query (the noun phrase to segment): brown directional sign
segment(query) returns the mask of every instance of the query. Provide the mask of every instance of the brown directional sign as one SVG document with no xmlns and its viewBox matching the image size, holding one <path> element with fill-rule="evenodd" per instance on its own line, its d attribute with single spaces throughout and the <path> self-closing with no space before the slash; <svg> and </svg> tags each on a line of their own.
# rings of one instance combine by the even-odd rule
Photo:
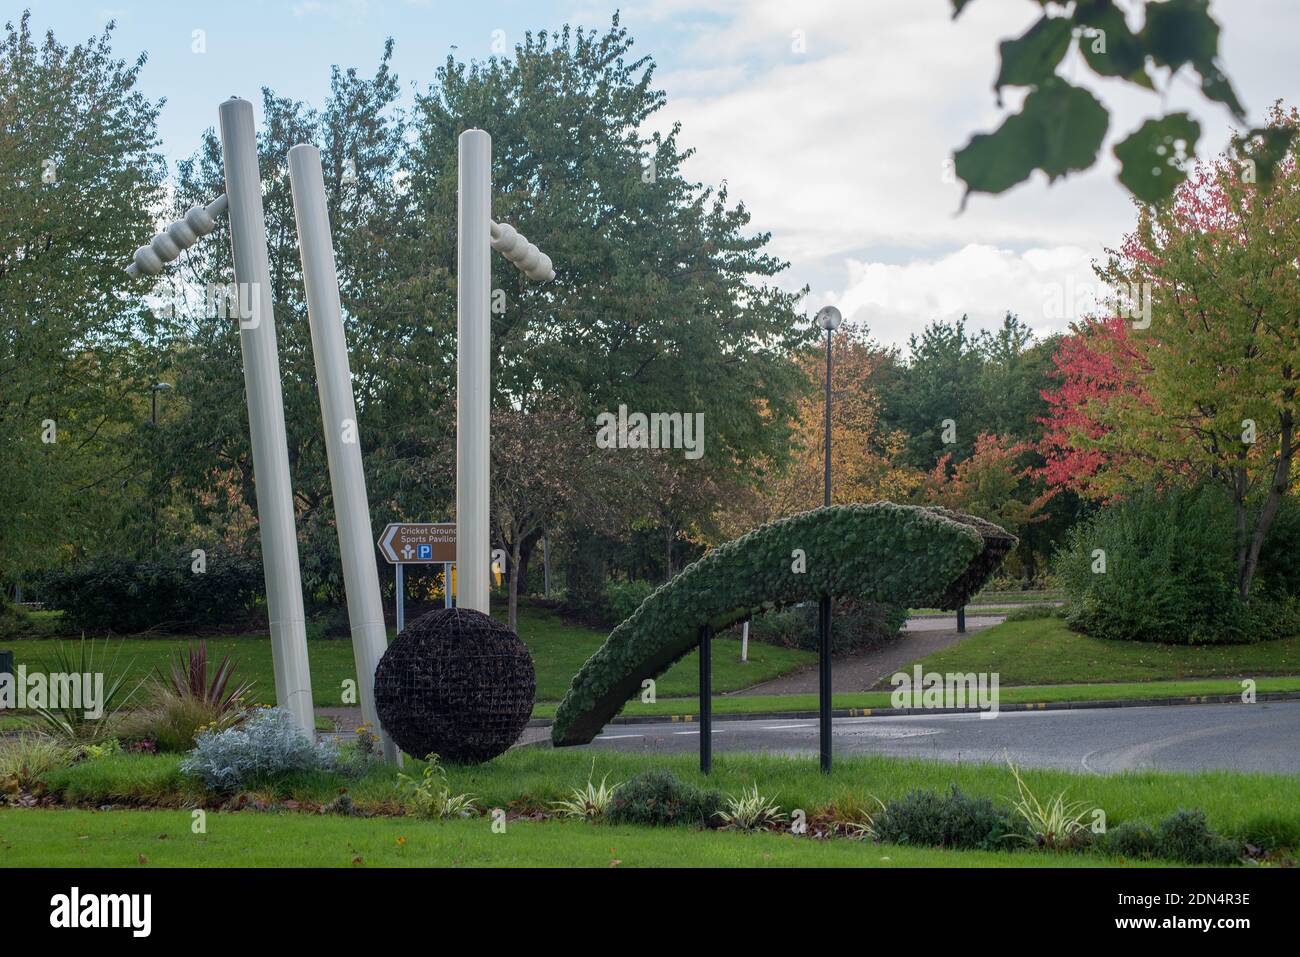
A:
<svg viewBox="0 0 1300 957">
<path fill-rule="evenodd" d="M 456 527 L 454 523 L 392 523 L 387 525 L 379 541 L 379 546 L 388 562 L 394 564 L 419 564 L 456 562 Z"/>
</svg>

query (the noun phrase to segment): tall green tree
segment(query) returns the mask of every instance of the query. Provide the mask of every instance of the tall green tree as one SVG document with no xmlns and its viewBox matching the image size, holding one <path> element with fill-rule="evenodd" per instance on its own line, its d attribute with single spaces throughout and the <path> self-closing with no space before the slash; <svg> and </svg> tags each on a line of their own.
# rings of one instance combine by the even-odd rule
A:
<svg viewBox="0 0 1300 957">
<path fill-rule="evenodd" d="M 979 337 L 967 329 L 967 317 L 953 322 L 934 321 L 918 335 L 909 337 L 908 357 L 900 375 L 888 381 L 882 420 L 888 430 L 900 430 L 908 436 L 903 460 L 913 467 L 929 470 L 943 455 L 950 455 L 955 462 L 968 458 L 982 429 L 984 392 L 981 388 L 982 356 Z"/>
<path fill-rule="evenodd" d="M 664 106 L 665 95 L 653 86 L 654 63 L 647 57 L 632 58 L 632 40 L 615 16 L 609 29 L 528 33 L 511 56 L 466 64 L 449 57 L 412 112 L 413 145 L 405 160 L 406 184 L 399 221 L 406 227 L 392 255 L 407 266 L 393 275 L 402 288 L 415 287 L 454 316 L 457 138 L 466 128 L 485 128 L 493 138 L 493 217 L 516 225 L 555 261 L 557 280 L 543 285 L 530 282 L 503 260 L 494 260 L 493 286 L 501 291 L 503 308 L 492 315 L 493 402 L 500 408 L 564 403 L 589 419 L 625 404 L 631 411 L 705 413 L 705 454 L 723 477 L 786 448 L 801 377 L 792 356 L 810 332 L 794 308 L 799 295 L 783 292 L 768 281 L 787 266 L 765 251 L 769 234 L 748 232 L 749 214 L 743 204 L 732 205 L 725 188 L 713 190 L 687 180 L 681 168 L 691 151 L 679 145 L 676 125 L 665 135 L 645 133 L 649 120 Z M 677 515 L 678 528 L 690 524 L 688 516 Z"/>
<path fill-rule="evenodd" d="M 155 123 L 160 106 L 135 89 L 143 55 L 132 64 L 111 55 L 111 22 L 100 35 L 68 48 L 50 33 L 40 40 L 32 36 L 27 12 L 16 23 L 6 22 L 0 46 L 0 474 L 0 577 L 9 577 L 66 558 L 139 539 L 149 463 L 143 453 L 156 330 L 123 271 L 137 245 L 152 232 L 151 212 L 158 204 L 166 167 L 156 151 Z"/>
<path fill-rule="evenodd" d="M 494 287 L 504 293 L 503 309 L 491 316 L 495 402 L 516 405 L 569 397 L 589 416 L 626 404 L 633 411 L 703 411 L 706 416 L 706 454 L 740 464 L 785 442 L 799 374 L 789 353 L 810 334 L 794 306 L 799 297 L 765 282 L 787 266 L 764 251 L 770 235 L 746 233 L 749 215 L 743 204 L 731 205 L 725 188 L 715 191 L 686 180 L 680 167 L 691 151 L 679 147 L 677 126 L 665 136 L 644 133 L 648 120 L 664 106 L 665 95 L 652 86 L 654 63 L 647 57 L 630 60 L 632 40 L 615 17 L 610 29 L 528 33 L 512 56 L 465 64 L 449 58 L 413 111 L 414 145 L 406 159 L 408 227 L 402 244 L 411 275 L 443 278 L 449 295 L 454 288 L 457 138 L 466 128 L 485 128 L 493 138 L 493 217 L 517 225 L 555 260 L 558 279 L 550 284 L 534 284 L 503 260 L 494 260 Z"/>
</svg>

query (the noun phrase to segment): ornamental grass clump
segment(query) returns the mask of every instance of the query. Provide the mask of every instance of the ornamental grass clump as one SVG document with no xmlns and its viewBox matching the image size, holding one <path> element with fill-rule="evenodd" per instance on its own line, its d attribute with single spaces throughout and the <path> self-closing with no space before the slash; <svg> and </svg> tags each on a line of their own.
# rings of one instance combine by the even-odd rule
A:
<svg viewBox="0 0 1300 957">
<path fill-rule="evenodd" d="M 873 817 L 885 806 L 877 797 L 865 795 L 854 791 L 839 791 L 824 809 L 833 833 L 841 833 L 852 839 L 863 840 L 875 839 L 876 835 Z"/>
<path fill-rule="evenodd" d="M 7 797 L 18 797 L 22 792 L 34 790 L 43 784 L 46 776 L 50 772 L 66 766 L 75 756 L 75 751 L 54 738 L 42 734 L 22 733 L 11 737 L 0 739 L 0 803 L 4 803 Z"/>
<path fill-rule="evenodd" d="M 333 747 L 325 743 L 314 743 L 297 725 L 288 711 L 278 708 L 257 710 L 239 726 L 222 730 L 207 730 L 199 734 L 194 748 L 179 766 L 183 773 L 200 779 L 208 789 L 219 792 L 231 792 L 266 783 L 284 775 L 297 772 L 338 770 L 338 753 Z"/>
<path fill-rule="evenodd" d="M 51 673 L 75 679 L 72 690 L 85 692 L 88 681 L 91 694 L 73 695 L 83 700 L 62 703 L 50 702 L 51 707 L 35 707 L 35 712 L 50 735 L 71 746 L 103 743 L 115 737 L 126 706 L 144 683 L 130 678 L 134 658 L 123 665 L 120 660 L 124 642 L 119 642 L 110 659 L 108 638 L 101 645 L 83 635 L 79 642 L 70 646 L 60 642 L 55 652 L 49 669 Z"/>
<path fill-rule="evenodd" d="M 228 655 L 211 668 L 205 641 L 192 645 L 171 659 L 167 670 L 159 669 L 153 679 L 145 706 L 124 721 L 121 734 L 130 743 L 153 742 L 155 752 L 186 753 L 195 746 L 199 734 L 204 731 L 221 731 L 239 724 L 245 717 L 245 699 L 253 687 L 251 682 L 235 682 L 234 675 L 237 664 Z"/>
<path fill-rule="evenodd" d="M 724 808 L 717 812 L 717 817 L 722 820 L 724 829 L 744 831 L 753 831 L 770 829 L 788 820 L 788 816 L 773 799 L 760 794 L 756 781 L 750 789 L 743 789 L 738 796 L 727 795 Z"/>
<path fill-rule="evenodd" d="M 1017 767 L 1008 757 L 1007 762 L 1016 782 L 1019 796 L 1011 807 L 1019 819 L 1018 824 L 1024 833 L 1017 833 L 1012 836 L 1025 843 L 1052 850 L 1072 850 L 1084 847 L 1090 842 L 1091 832 L 1083 821 L 1094 811 L 1093 806 L 1081 801 L 1066 801 L 1064 790 L 1044 801 L 1040 801 L 1022 778 Z"/>
<path fill-rule="evenodd" d="M 595 784 L 592 778 L 594 774 L 594 759 L 593 768 L 584 787 L 576 787 L 571 790 L 571 798 L 551 803 L 552 810 L 564 817 L 594 821 L 601 820 L 608 814 L 614 795 L 621 784 L 607 785 L 608 775 L 603 776 L 599 784 Z"/>
</svg>

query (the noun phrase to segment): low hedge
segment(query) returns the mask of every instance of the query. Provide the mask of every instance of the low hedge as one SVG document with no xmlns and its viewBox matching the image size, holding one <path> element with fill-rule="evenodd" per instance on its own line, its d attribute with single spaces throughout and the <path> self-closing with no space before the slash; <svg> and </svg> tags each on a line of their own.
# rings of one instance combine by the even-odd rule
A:
<svg viewBox="0 0 1300 957">
<path fill-rule="evenodd" d="M 989 798 L 965 796 L 954 784 L 945 795 L 932 790 L 918 789 L 887 803 L 873 821 L 878 841 L 886 843 L 958 849 L 1003 849 L 1014 832 L 1014 825 L 1011 814 L 1004 808 L 997 807 Z"/>
<path fill-rule="evenodd" d="M 630 580 L 628 581 L 607 581 L 603 589 L 603 612 L 608 615 L 608 619 L 611 624 L 616 624 L 631 616 L 642 603 L 654 592 L 656 585 L 644 580 Z"/>
<path fill-rule="evenodd" d="M 651 769 L 637 775 L 617 787 L 605 819 L 612 824 L 629 824 L 647 826 L 687 825 L 701 828 L 718 825 L 717 815 L 723 805 L 724 797 L 719 790 L 698 788 L 682 781 L 670 771 L 663 769 Z"/>
<path fill-rule="evenodd" d="M 1017 541 L 998 526 L 942 510 L 882 503 L 821 507 L 759 528 L 713 550 L 659 588 L 630 617 L 613 630 L 605 644 L 579 669 L 556 713 L 551 739 L 558 746 L 588 743 L 640 688 L 642 680 L 657 676 L 696 646 L 701 625 L 721 630 L 756 613 L 818 599 L 825 594 L 905 607 L 956 608 L 977 591 Z M 802 552 L 802 571 L 795 559 Z"/>
<path fill-rule="evenodd" d="M 149 630 L 181 631 L 252 623 L 265 588 L 261 561 L 226 550 L 208 550 L 204 573 L 195 573 L 190 551 L 150 560 L 116 556 L 104 556 L 41 574 L 35 583 L 46 607 L 63 610 L 66 625 L 87 631 L 133 634 Z"/>
</svg>

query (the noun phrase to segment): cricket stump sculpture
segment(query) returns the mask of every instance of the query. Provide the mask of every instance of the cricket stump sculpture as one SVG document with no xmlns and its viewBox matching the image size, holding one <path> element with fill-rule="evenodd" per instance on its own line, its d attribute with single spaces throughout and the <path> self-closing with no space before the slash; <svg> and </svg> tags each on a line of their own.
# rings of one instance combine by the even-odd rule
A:
<svg viewBox="0 0 1300 957">
<path fill-rule="evenodd" d="M 289 711 L 305 734 L 315 736 L 315 725 L 287 443 L 252 104 L 234 97 L 219 107 L 226 193 L 205 207 L 196 207 L 135 252 L 128 274 L 151 277 L 216 226 L 215 218 L 228 210 L 237 299 L 249 309 L 240 317 L 240 331 L 275 678 L 277 705 Z M 290 172 L 320 396 L 363 719 L 379 729 L 373 694 L 373 676 L 386 642 L 360 446 L 319 157 L 314 147 L 299 146 L 290 152 Z M 396 759 L 397 749 L 380 733 L 385 757 Z"/>
<path fill-rule="evenodd" d="M 264 217 L 252 104 L 234 97 L 218 109 L 227 192 L 206 205 L 194 207 L 136 251 L 126 271 L 133 277 L 150 277 L 215 228 L 217 218 L 228 211 L 237 298 L 248 310 L 239 318 L 277 700 L 309 737 L 315 733 L 305 622 Z M 377 729 L 382 727 L 375 704 L 374 677 L 387 645 L 360 444 L 319 150 L 303 143 L 289 150 L 289 169 L 340 548 L 363 719 Z M 491 138 L 485 131 L 465 131 L 458 141 L 458 273 L 457 522 L 460 606 L 487 614 L 490 566 L 490 248 L 500 251 L 531 279 L 545 281 L 555 277 L 551 259 L 510 226 L 491 220 Z M 386 758 L 400 757 L 389 735 L 378 731 Z"/>
<path fill-rule="evenodd" d="M 287 156 L 308 310 L 312 347 L 317 378 L 350 625 L 363 718 L 379 734 L 386 759 L 397 760 L 398 752 L 389 735 L 382 731 L 373 693 L 373 676 L 387 645 L 387 640 L 357 422 L 319 150 L 315 146 L 303 144 L 292 147 Z"/>
</svg>

